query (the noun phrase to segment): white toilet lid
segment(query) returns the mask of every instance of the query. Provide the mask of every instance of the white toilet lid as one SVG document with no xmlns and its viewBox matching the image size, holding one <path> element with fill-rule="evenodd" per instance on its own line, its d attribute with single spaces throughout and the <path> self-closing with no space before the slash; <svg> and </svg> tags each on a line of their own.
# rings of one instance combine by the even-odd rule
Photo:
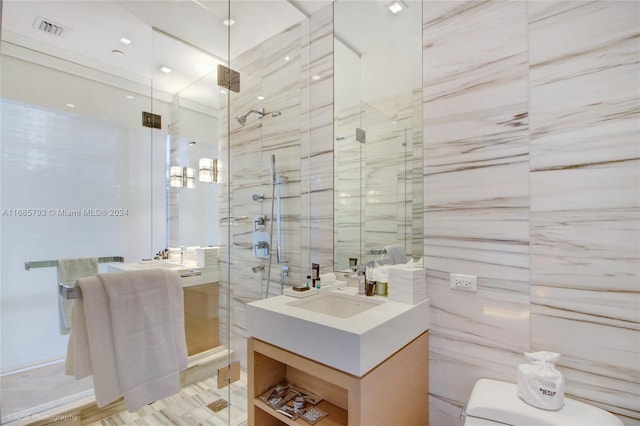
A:
<svg viewBox="0 0 640 426">
<path fill-rule="evenodd" d="M 623 426 L 622 422 L 612 414 L 602 409 L 567 398 L 563 399 L 565 403 L 562 409 L 554 411 L 542 410 L 525 403 L 517 395 L 517 385 L 489 379 L 480 379 L 475 384 L 466 409 L 467 416 L 503 423 L 508 425 L 527 426 L 531 425 L 540 426 Z"/>
<path fill-rule="evenodd" d="M 467 416 L 466 418 L 463 426 L 505 426 L 505 424 L 480 418 Z"/>
</svg>

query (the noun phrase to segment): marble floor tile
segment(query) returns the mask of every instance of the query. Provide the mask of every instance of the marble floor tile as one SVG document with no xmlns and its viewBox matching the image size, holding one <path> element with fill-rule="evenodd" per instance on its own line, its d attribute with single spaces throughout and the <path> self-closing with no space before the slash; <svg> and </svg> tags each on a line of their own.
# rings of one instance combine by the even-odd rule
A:
<svg viewBox="0 0 640 426">
<path fill-rule="evenodd" d="M 230 388 L 218 389 L 216 380 L 211 378 L 186 386 L 177 394 L 146 406 L 134 413 L 130 413 L 126 410 L 109 416 L 90 424 L 90 426 L 112 426 L 131 425 L 164 426 L 168 425 L 185 426 L 205 425 L 218 426 L 245 426 L 247 422 L 247 375 L 242 371 L 240 380 L 230 385 Z M 215 413 L 206 406 L 219 398 L 223 398 L 229 402 L 229 407 Z"/>
</svg>

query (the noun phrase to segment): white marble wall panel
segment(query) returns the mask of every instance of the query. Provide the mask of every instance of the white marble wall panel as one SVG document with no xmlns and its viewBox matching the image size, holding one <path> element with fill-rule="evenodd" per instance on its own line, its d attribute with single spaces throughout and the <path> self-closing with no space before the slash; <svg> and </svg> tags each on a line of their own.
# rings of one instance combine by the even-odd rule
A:
<svg viewBox="0 0 640 426">
<path fill-rule="evenodd" d="M 411 238 L 412 253 L 414 257 L 423 256 L 424 252 L 423 236 L 424 234 L 424 225 L 423 216 L 424 200 L 423 153 L 424 148 L 423 139 L 423 129 L 422 121 L 423 117 L 422 100 L 422 88 L 413 90 L 412 97 L 412 107 L 410 126 L 412 137 L 412 150 L 413 154 L 411 178 L 412 184 L 412 197 L 409 197 L 411 201 L 411 218 L 420 218 L 412 221 Z"/>
<path fill-rule="evenodd" d="M 567 377 L 567 393 L 620 415 L 626 424 L 640 424 L 640 243 L 640 93 L 640 5 L 636 2 L 531 2 L 528 11 L 530 41 L 531 219 L 532 348 L 553 350 L 564 354 L 559 366 Z"/>
<path fill-rule="evenodd" d="M 527 98 L 527 27 L 525 2 L 436 2 L 426 1 L 423 10 L 423 42 L 424 210 L 424 247 L 428 289 L 432 307 L 430 351 L 430 399 L 435 406 L 431 413 L 431 424 L 461 425 L 460 413 L 468 398 L 474 382 L 483 376 L 515 382 L 517 365 L 523 361 L 522 352 L 529 350 L 529 228 L 529 187 Z M 478 293 L 462 293 L 448 289 L 449 273 L 466 273 L 478 276 Z"/>
<path fill-rule="evenodd" d="M 563 354 L 559 367 L 565 376 L 567 394 L 618 414 L 627 425 L 640 425 L 640 129 L 640 41 L 640 5 L 636 2 L 428 2 L 424 9 L 425 248 L 432 311 L 431 368 L 431 424 L 462 424 L 458 416 L 474 381 L 481 376 L 515 381 L 515 366 L 522 361 L 521 350 L 552 350 Z M 479 294 L 459 296 L 446 289 L 447 274 L 466 270 L 478 275 Z M 513 331 L 507 324 L 492 324 L 487 314 L 500 318 L 519 317 L 531 327 Z M 515 344 L 510 349 L 493 337 L 498 329 Z"/>
<path fill-rule="evenodd" d="M 303 74 L 310 76 L 309 85 L 309 163 L 310 225 L 309 236 L 311 261 L 320 264 L 321 271 L 333 271 L 333 104 L 333 5 L 329 5 L 316 13 L 309 19 L 309 56 L 308 69 L 303 63 Z"/>
<path fill-rule="evenodd" d="M 299 234 L 300 238 L 300 259 L 301 265 L 311 265 L 311 250 L 310 225 L 311 209 L 310 178 L 311 174 L 310 167 L 310 140 L 309 136 L 310 116 L 310 97 L 309 88 L 311 80 L 309 73 L 309 67 L 302 64 L 309 64 L 310 52 L 310 42 L 309 37 L 304 36 L 309 34 L 310 26 L 309 20 L 303 20 L 300 24 L 301 37 L 300 58 L 300 82 L 299 86 L 300 102 L 300 118 L 299 122 L 300 128 L 300 152 L 301 156 L 300 163 L 300 190 L 301 202 L 300 211 L 301 217 L 306 218 L 300 222 Z"/>
<path fill-rule="evenodd" d="M 231 117 L 242 114 L 251 109 L 264 108 L 266 115 L 260 119 L 256 114 L 249 115 L 244 127 L 231 118 L 229 139 L 223 134 L 220 153 L 222 173 L 229 173 L 221 185 L 221 216 L 247 216 L 247 220 L 240 220 L 221 230 L 221 239 L 229 253 L 221 253 L 223 271 L 229 269 L 231 285 L 223 273 L 223 291 L 231 293 L 231 326 L 225 322 L 220 335 L 231 337 L 229 343 L 241 360 L 245 362 L 246 303 L 265 297 L 270 260 L 257 258 L 253 255 L 253 219 L 258 215 L 267 215 L 266 232 L 271 232 L 271 205 L 274 195 L 270 179 L 269 158 L 276 155 L 276 174 L 287 179 L 281 184 L 282 244 L 282 258 L 290 268 L 289 285 L 299 282 L 309 273 L 311 259 L 322 258 L 321 264 L 330 264 L 332 256 L 325 247 L 332 247 L 332 196 L 328 201 L 323 193 L 332 193 L 333 170 L 330 164 L 333 154 L 331 113 L 332 98 L 326 94 L 326 86 L 332 84 L 331 45 L 327 45 L 327 35 L 331 35 L 332 6 L 317 17 L 313 17 L 276 35 L 233 60 L 230 67 L 241 73 L 241 92 L 231 94 Z M 275 234 L 273 240 L 269 295 L 281 293 L 281 267 L 275 260 Z M 314 239 L 310 234 L 314 226 L 321 231 L 321 238 Z M 253 194 L 264 195 L 264 202 L 252 201 Z M 264 265 L 264 271 L 254 273 L 251 267 Z M 221 312 L 227 313 L 228 303 L 221 301 Z M 302 255 L 306 247 L 316 253 Z M 311 80 L 310 75 L 320 74 L 319 80 Z M 309 216 L 315 217 L 309 229 Z M 226 124 L 226 119 L 221 119 L 222 130 Z M 281 112 L 273 117 L 271 112 Z"/>
</svg>

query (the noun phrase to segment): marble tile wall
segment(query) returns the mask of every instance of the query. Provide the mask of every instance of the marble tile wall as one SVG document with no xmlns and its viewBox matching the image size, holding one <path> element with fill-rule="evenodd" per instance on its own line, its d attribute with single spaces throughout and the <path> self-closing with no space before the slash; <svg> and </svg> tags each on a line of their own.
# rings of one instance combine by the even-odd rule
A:
<svg viewBox="0 0 640 426">
<path fill-rule="evenodd" d="M 302 153 L 303 165 L 307 159 L 308 178 L 302 189 L 308 191 L 309 203 L 304 205 L 309 207 L 308 220 L 302 220 L 304 233 L 304 225 L 309 224 L 309 250 L 304 244 L 300 247 L 303 253 L 309 253 L 310 259 L 306 264 L 319 263 L 321 271 L 333 271 L 333 235 L 334 231 L 333 216 L 333 182 L 334 168 L 333 119 L 334 56 L 333 49 L 333 4 L 330 5 L 313 14 L 308 21 L 309 29 L 305 35 L 308 39 L 306 54 L 308 61 L 303 63 L 302 74 L 303 85 L 308 84 L 306 92 L 308 96 L 308 110 L 303 115 L 308 121 L 308 126 L 300 131 L 308 137 L 308 145 L 302 144 Z"/>
<path fill-rule="evenodd" d="M 620 1 L 583 3 L 582 2 L 530 2 L 528 8 L 530 80 L 531 288 L 531 349 L 552 347 L 564 355 L 561 364 L 567 378 L 567 392 L 627 418 L 628 424 L 640 424 L 640 64 L 640 3 Z"/>
<path fill-rule="evenodd" d="M 430 382 L 431 425 L 461 425 L 460 413 L 476 380 L 482 376 L 516 382 L 516 366 L 523 362 L 523 351 L 550 350 L 563 354 L 559 367 L 567 379 L 566 395 L 612 411 L 628 425 L 640 425 L 640 120 L 640 4 L 636 2 L 479 2 L 425 1 L 423 19 L 423 57 L 425 259 L 431 303 Z M 450 272 L 478 275 L 478 293 L 464 293 L 448 290 Z"/>
<path fill-rule="evenodd" d="M 255 114 L 249 115 L 244 127 L 233 119 L 227 124 L 226 111 L 220 120 L 222 132 L 220 156 L 224 179 L 221 190 L 220 217 L 248 217 L 234 222 L 228 229 L 224 226 L 221 233 L 222 288 L 231 298 L 221 296 L 221 314 L 226 316 L 227 308 L 231 308 L 231 323 L 221 319 L 221 340 L 232 337 L 231 347 L 242 362 L 246 361 L 246 319 L 245 305 L 266 295 L 270 260 L 253 257 L 253 219 L 259 215 L 267 215 L 266 233 L 271 231 L 271 205 L 275 195 L 270 180 L 270 155 L 276 155 L 276 174 L 285 178 L 280 186 L 281 194 L 282 231 L 281 258 L 289 268 L 288 286 L 300 282 L 309 272 L 311 262 L 319 262 L 325 272 L 332 263 L 332 237 L 333 233 L 332 210 L 333 151 L 332 136 L 332 8 L 328 7 L 310 18 L 265 41 L 232 61 L 231 68 L 241 73 L 241 93 L 231 93 L 231 118 L 252 109 L 265 108 L 266 115 L 261 119 Z M 270 295 L 280 294 L 282 266 L 277 264 L 275 253 L 276 238 L 274 234 L 272 248 Z M 253 194 L 264 195 L 264 202 L 252 201 Z M 264 272 L 253 273 L 252 267 L 264 265 Z M 230 275 L 230 286 L 226 276 L 227 270 Z M 282 113 L 274 117 L 271 112 Z"/>
</svg>

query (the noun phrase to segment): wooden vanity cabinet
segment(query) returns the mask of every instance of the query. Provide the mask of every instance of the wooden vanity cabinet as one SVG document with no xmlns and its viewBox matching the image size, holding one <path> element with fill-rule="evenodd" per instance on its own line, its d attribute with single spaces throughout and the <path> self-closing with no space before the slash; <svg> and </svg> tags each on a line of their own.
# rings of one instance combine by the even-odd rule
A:
<svg viewBox="0 0 640 426">
<path fill-rule="evenodd" d="M 302 418 L 294 421 L 278 413 L 261 401 L 258 397 L 275 385 L 285 381 L 302 387 L 324 398 L 316 407 L 330 414 L 316 424 L 320 426 L 414 426 L 428 425 L 428 332 L 424 332 L 362 377 L 358 377 L 330 367 L 254 338 L 248 338 L 248 417 L 250 426 L 308 425 Z"/>
</svg>

